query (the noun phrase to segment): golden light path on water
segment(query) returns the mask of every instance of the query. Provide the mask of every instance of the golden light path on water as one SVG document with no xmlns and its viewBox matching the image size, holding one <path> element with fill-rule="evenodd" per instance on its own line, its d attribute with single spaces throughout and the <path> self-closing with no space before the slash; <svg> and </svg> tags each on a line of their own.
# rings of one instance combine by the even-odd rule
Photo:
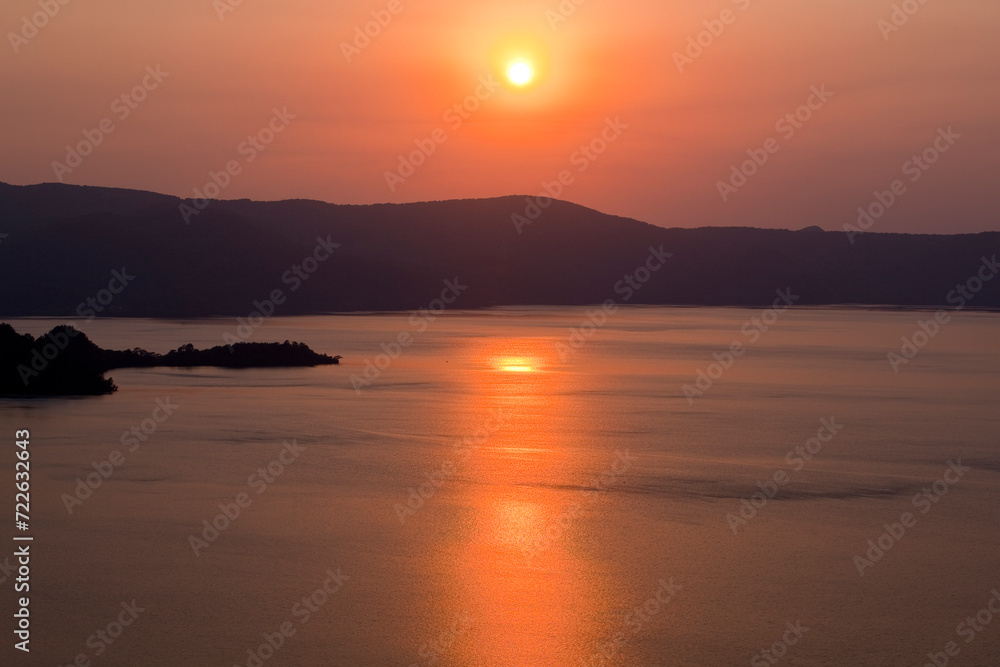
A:
<svg viewBox="0 0 1000 667">
<path fill-rule="evenodd" d="M 470 518 L 453 575 L 441 584 L 451 591 L 440 599 L 459 602 L 451 614 L 466 613 L 474 625 L 484 628 L 503 628 L 503 632 L 479 633 L 476 642 L 457 642 L 454 664 L 513 665 L 578 664 L 604 638 L 605 628 L 593 622 L 593 616 L 614 605 L 602 592 L 602 576 L 571 535 L 572 528 L 555 530 L 577 492 L 567 491 L 559 481 L 588 479 L 589 466 L 577 455 L 580 414 L 567 404 L 567 374 L 561 369 L 551 340 L 494 338 L 479 342 L 473 357 L 472 383 L 475 403 L 485 422 L 492 416 L 502 424 L 470 457 L 463 476 L 470 481 L 456 501 Z"/>
</svg>

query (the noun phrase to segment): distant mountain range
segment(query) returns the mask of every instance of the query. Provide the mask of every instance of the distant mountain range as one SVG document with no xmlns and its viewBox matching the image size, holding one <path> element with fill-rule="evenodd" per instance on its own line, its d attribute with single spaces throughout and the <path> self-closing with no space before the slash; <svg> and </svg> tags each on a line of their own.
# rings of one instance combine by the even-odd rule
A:
<svg viewBox="0 0 1000 667">
<path fill-rule="evenodd" d="M 56 184 L 17 186 L 0 184 L 0 316 L 126 316 L 161 317 L 246 316 L 271 305 L 278 316 L 353 311 L 408 310 L 433 307 L 440 298 L 459 309 L 509 305 L 585 305 L 613 299 L 619 303 L 728 306 L 771 306 L 778 290 L 791 290 L 798 305 L 955 306 L 952 290 L 975 276 L 985 260 L 1000 252 L 1000 233 L 950 235 L 860 234 L 850 241 L 844 232 L 825 232 L 814 227 L 796 231 L 743 228 L 664 228 L 555 200 L 536 210 L 538 201 L 521 196 L 408 204 L 336 205 L 314 201 L 193 201 L 149 192 Z M 982 308 L 1000 308 L 1000 280 L 990 282 L 967 304 Z"/>
</svg>

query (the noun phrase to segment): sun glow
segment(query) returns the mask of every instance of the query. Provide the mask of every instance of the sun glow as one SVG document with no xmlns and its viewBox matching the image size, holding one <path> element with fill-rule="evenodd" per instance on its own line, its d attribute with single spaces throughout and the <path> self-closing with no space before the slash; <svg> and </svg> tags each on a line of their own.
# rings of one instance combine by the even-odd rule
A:
<svg viewBox="0 0 1000 667">
<path fill-rule="evenodd" d="M 528 108 L 522 105 L 538 104 L 545 96 L 545 91 L 550 90 L 552 58 L 552 40 L 550 36 L 524 32 L 504 33 L 501 28 L 490 41 L 484 54 L 486 62 L 497 81 L 501 81 L 506 89 L 514 94 L 504 98 L 516 108 Z"/>
<path fill-rule="evenodd" d="M 533 71 L 531 67 L 527 62 L 519 61 L 512 64 L 509 68 L 507 74 L 511 82 L 519 86 L 523 86 L 529 83 L 533 77 Z"/>
</svg>

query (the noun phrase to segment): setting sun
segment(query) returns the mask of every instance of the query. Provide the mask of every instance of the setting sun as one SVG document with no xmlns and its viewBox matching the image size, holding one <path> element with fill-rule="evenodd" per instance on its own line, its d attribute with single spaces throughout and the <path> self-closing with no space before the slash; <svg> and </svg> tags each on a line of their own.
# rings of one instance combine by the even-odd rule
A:
<svg viewBox="0 0 1000 667">
<path fill-rule="evenodd" d="M 524 62 L 519 61 L 512 64 L 508 70 L 508 77 L 512 83 L 519 86 L 523 86 L 530 82 L 533 76 L 533 72 L 530 65 Z"/>
</svg>

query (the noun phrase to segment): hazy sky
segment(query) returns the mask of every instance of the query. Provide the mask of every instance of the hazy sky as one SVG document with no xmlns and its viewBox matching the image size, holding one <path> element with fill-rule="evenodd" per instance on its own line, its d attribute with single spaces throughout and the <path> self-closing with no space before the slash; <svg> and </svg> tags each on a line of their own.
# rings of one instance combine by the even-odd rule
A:
<svg viewBox="0 0 1000 667">
<path fill-rule="evenodd" d="M 536 193 L 566 170 L 563 199 L 666 226 L 739 225 L 796 228 L 815 224 L 838 230 L 899 180 L 892 204 L 871 231 L 955 232 L 997 230 L 1000 210 L 996 181 L 1000 168 L 1000 2 L 990 0 L 766 0 L 485 2 L 470 0 L 62 0 L 3 0 L 0 17 L 5 43 L 0 49 L 0 181 L 22 185 L 49 181 L 146 189 L 189 197 L 232 162 L 219 198 L 313 198 L 339 203 L 399 202 Z M 507 82 L 505 70 L 517 58 L 533 66 L 536 78 L 522 89 Z M 418 142 L 435 151 L 409 174 L 398 158 L 418 150 Z M 750 177 L 733 177 L 732 168 L 752 158 L 767 163 L 744 166 Z M 67 157 L 67 146 L 81 145 L 86 157 Z M 925 152 L 933 164 L 907 162 Z M 389 187 L 386 172 L 406 175 Z M 799 108 L 800 120 L 778 122 Z M 591 158 L 579 149 L 594 142 Z"/>
</svg>

